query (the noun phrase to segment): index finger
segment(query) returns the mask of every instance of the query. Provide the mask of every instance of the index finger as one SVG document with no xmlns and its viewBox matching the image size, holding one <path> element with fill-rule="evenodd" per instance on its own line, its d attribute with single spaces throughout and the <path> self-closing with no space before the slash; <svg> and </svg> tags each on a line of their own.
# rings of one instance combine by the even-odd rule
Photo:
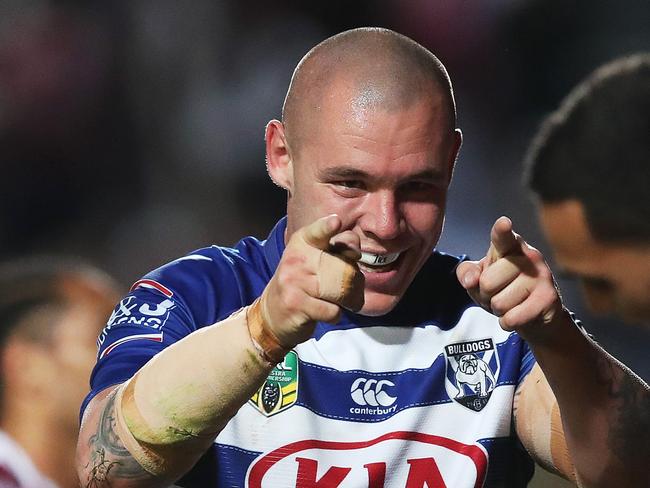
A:
<svg viewBox="0 0 650 488">
<path fill-rule="evenodd" d="M 301 229 L 299 233 L 304 241 L 311 246 L 321 250 L 327 250 L 330 244 L 330 240 L 339 230 L 342 224 L 341 220 L 335 213 L 321 218 Z"/>
<path fill-rule="evenodd" d="M 512 221 L 507 217 L 503 216 L 496 220 L 491 230 L 491 242 L 487 255 L 489 262 L 493 262 L 500 258 L 519 251 L 521 247 L 516 235 L 512 228 Z"/>
</svg>

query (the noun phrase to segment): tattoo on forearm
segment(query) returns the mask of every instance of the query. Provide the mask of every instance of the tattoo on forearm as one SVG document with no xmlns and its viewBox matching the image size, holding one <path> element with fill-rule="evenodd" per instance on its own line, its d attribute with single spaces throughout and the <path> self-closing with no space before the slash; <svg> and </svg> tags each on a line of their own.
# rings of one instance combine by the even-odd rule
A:
<svg viewBox="0 0 650 488">
<path fill-rule="evenodd" d="M 146 479 L 150 477 L 131 455 L 125 447 L 115 432 L 115 392 L 112 392 L 102 413 L 97 433 L 89 438 L 89 445 L 91 452 L 91 458 L 89 464 L 89 473 L 86 488 L 102 488 L 111 486 L 111 480 L 120 479 Z"/>
<path fill-rule="evenodd" d="M 599 365 L 602 384 L 606 386 L 609 396 L 616 401 L 617 414 L 611 423 L 608 435 L 608 443 L 611 450 L 624 465 L 631 467 L 638 473 L 650 473 L 646 468 L 650 454 L 650 445 L 647 440 L 650 436 L 650 390 L 647 385 L 635 376 L 624 366 L 608 358 L 604 357 Z"/>
</svg>

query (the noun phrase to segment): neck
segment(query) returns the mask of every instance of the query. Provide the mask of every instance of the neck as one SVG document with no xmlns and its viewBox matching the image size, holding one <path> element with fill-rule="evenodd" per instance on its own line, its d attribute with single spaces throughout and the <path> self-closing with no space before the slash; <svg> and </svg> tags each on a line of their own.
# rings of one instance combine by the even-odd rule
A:
<svg viewBox="0 0 650 488">
<path fill-rule="evenodd" d="M 29 402 L 15 398 L 5 405 L 0 426 L 27 454 L 40 473 L 54 482 L 61 488 L 79 487 L 79 483 L 74 469 L 75 459 L 76 436 L 71 434 L 70 429 L 57 420 L 53 419 L 46 402 L 33 401 Z"/>
</svg>

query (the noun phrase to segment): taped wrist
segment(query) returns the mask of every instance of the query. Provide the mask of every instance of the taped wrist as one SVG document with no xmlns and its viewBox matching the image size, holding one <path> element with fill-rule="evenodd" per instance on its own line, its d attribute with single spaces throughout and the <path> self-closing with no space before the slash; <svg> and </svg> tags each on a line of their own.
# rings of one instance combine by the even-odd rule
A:
<svg viewBox="0 0 650 488">
<path fill-rule="evenodd" d="M 547 470 L 559 474 L 576 483 L 576 474 L 566 443 L 558 405 L 547 381 L 540 368 L 536 365 L 525 379 L 521 387 L 522 391 L 515 395 L 514 403 L 517 433 L 521 441 L 535 460 Z"/>
<path fill-rule="evenodd" d="M 115 431 L 135 460 L 149 473 L 163 480 L 174 481 L 190 469 L 210 445 L 229 420 L 252 395 L 268 375 L 272 365 L 264 362 L 252 345 L 247 325 L 246 309 L 242 309 L 223 321 L 196 331 L 156 355 L 129 380 L 118 388 L 115 399 Z"/>
<path fill-rule="evenodd" d="M 277 337 L 270 328 L 267 320 L 268 314 L 265 310 L 265 303 L 264 294 L 253 302 L 247 309 L 247 324 L 251 339 L 253 344 L 264 359 L 272 364 L 277 364 L 283 361 L 285 356 L 291 349 L 282 345 Z"/>
</svg>

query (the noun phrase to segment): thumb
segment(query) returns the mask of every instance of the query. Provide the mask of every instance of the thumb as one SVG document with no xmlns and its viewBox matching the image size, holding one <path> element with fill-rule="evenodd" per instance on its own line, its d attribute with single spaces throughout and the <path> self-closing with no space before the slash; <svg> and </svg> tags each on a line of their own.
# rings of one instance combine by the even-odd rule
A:
<svg viewBox="0 0 650 488">
<path fill-rule="evenodd" d="M 491 241 L 487 256 L 489 263 L 495 262 L 498 259 L 515 252 L 519 251 L 521 247 L 516 235 L 513 230 L 512 221 L 507 217 L 503 216 L 496 220 L 491 230 Z"/>
<path fill-rule="evenodd" d="M 342 224 L 341 220 L 335 213 L 321 218 L 310 224 L 302 228 L 298 233 L 307 244 L 321 250 L 327 250 L 329 246 L 330 240 L 339 230 Z"/>
</svg>

